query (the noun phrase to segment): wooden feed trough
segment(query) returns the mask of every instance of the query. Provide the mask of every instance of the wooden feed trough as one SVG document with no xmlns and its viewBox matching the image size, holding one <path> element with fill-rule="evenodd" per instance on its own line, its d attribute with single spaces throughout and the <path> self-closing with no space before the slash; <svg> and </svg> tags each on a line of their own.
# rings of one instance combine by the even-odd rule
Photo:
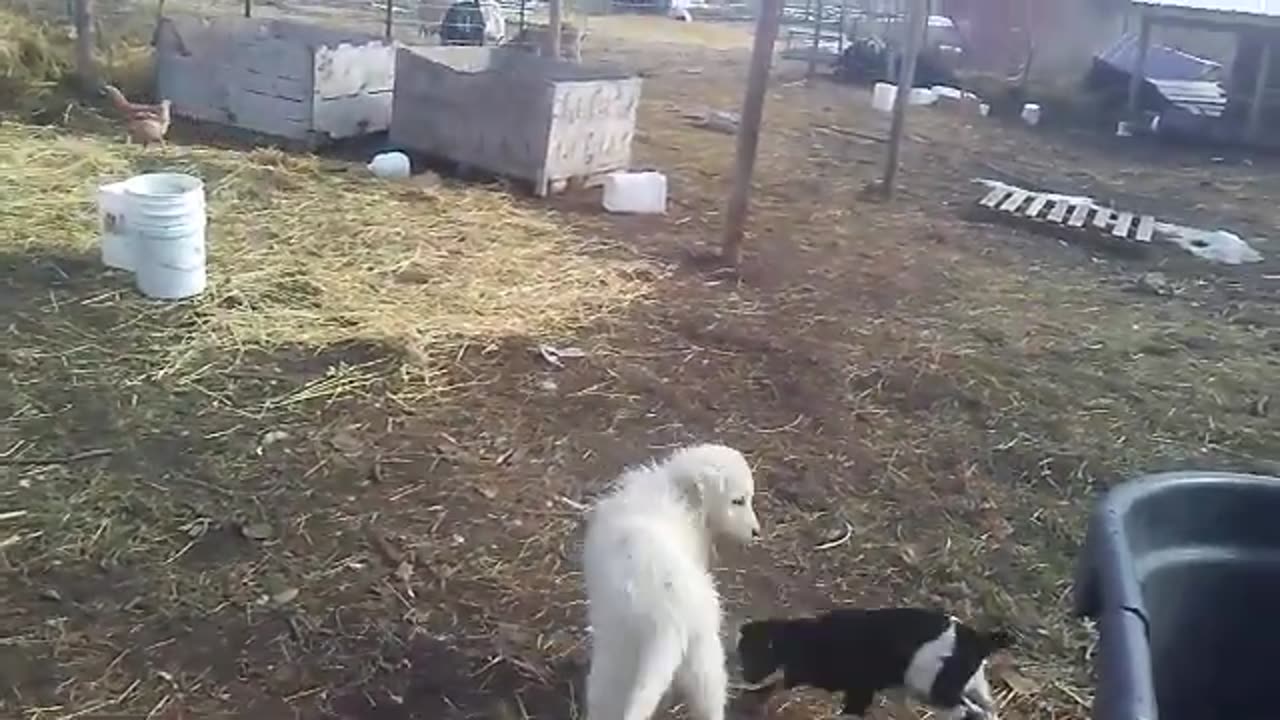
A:
<svg viewBox="0 0 1280 720">
<path fill-rule="evenodd" d="M 394 79 L 395 48 L 378 37 L 286 21 L 226 17 L 211 19 L 168 17 L 163 19 L 155 37 L 158 96 L 172 100 L 175 115 L 229 126 L 318 146 L 325 142 L 385 130 L 389 127 Z"/>
<path fill-rule="evenodd" d="M 513 49 L 478 47 L 401 48 L 398 53 L 390 141 L 396 146 L 532 184 L 535 193 L 541 196 L 564 189 L 571 181 L 589 184 L 608 172 L 629 168 L 641 80 L 628 72 L 546 59 Z"/>
</svg>

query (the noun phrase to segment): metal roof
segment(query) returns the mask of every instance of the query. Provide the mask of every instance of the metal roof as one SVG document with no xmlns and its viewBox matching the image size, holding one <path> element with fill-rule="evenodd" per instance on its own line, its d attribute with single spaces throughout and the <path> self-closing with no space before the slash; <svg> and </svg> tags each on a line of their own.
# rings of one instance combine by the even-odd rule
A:
<svg viewBox="0 0 1280 720">
<path fill-rule="evenodd" d="M 1214 61 L 1198 57 L 1180 50 L 1153 43 L 1148 48 L 1144 64 L 1144 76 L 1150 79 L 1175 80 L 1208 80 L 1217 72 L 1221 70 L 1221 65 Z M 1095 58 L 1127 73 L 1131 73 L 1136 63 L 1138 36 L 1132 32 L 1124 35 L 1108 49 L 1098 54 Z"/>
<path fill-rule="evenodd" d="M 1146 6 L 1208 12 L 1226 13 L 1273 17 L 1280 17 L 1280 0 L 1135 0 L 1135 4 Z"/>
</svg>

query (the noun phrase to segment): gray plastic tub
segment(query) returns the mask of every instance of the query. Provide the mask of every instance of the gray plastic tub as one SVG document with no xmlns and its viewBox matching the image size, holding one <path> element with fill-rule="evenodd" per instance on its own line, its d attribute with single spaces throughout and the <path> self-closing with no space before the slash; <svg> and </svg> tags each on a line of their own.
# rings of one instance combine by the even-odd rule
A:
<svg viewBox="0 0 1280 720">
<path fill-rule="evenodd" d="M 1075 612 L 1098 622 L 1097 687 L 1092 716 L 1096 720 L 1264 720 L 1279 718 L 1280 664 L 1280 478 L 1236 474 L 1174 473 L 1144 477 L 1118 486 L 1106 495 L 1093 512 L 1078 567 L 1075 591 Z"/>
</svg>

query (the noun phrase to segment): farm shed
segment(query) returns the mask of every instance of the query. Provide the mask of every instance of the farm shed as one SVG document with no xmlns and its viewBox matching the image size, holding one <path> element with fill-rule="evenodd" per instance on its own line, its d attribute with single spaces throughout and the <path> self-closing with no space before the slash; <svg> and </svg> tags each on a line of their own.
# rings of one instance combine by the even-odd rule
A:
<svg viewBox="0 0 1280 720">
<path fill-rule="evenodd" d="M 1255 142 L 1277 143 L 1277 138 L 1263 134 L 1265 129 L 1275 127 L 1274 121 L 1280 117 L 1280 105 L 1277 101 L 1277 87 L 1280 83 L 1280 59 L 1275 47 L 1280 41 L 1280 0 L 1135 0 L 1134 6 L 1139 18 L 1136 72 L 1131 73 L 1128 102 L 1129 114 L 1138 115 L 1140 90 L 1146 77 L 1152 30 L 1155 26 L 1185 27 L 1233 34 L 1237 39 L 1236 53 L 1232 62 L 1227 91 L 1224 132 L 1234 134 L 1241 128 L 1245 138 Z"/>
<path fill-rule="evenodd" d="M 158 95 L 172 101 L 174 114 L 316 145 L 332 140 L 386 130 L 390 120 L 396 48 L 378 37 L 286 21 L 224 17 L 213 19 L 165 17 L 155 35 Z"/>
<path fill-rule="evenodd" d="M 642 81 L 628 72 L 543 58 L 517 50 L 482 47 L 423 47 L 398 50 L 390 141 L 400 147 L 531 183 L 539 196 L 561 188 L 571 180 L 584 180 L 629 166 Z"/>
</svg>

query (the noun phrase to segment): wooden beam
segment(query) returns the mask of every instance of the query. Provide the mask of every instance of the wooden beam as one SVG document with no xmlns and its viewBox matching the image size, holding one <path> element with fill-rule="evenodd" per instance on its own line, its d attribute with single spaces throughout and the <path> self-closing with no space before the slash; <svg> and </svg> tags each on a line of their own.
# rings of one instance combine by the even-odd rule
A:
<svg viewBox="0 0 1280 720">
<path fill-rule="evenodd" d="M 816 0 L 816 10 L 814 16 L 813 35 L 807 69 L 806 77 L 811 80 L 815 75 L 817 59 L 817 55 L 820 45 L 822 24 L 823 4 L 823 0 Z"/>
<path fill-rule="evenodd" d="M 385 0 L 386 4 L 385 10 L 384 29 L 384 36 L 387 41 L 391 41 L 393 37 L 393 26 L 394 0 Z"/>
<path fill-rule="evenodd" d="M 1127 101 L 1127 119 L 1134 122 L 1139 121 L 1139 98 L 1144 79 L 1146 59 L 1150 43 L 1151 21 L 1145 14 L 1140 14 L 1138 44 L 1134 66 L 1131 70 Z"/>
<path fill-rule="evenodd" d="M 899 161 L 900 148 L 904 133 L 907 109 L 911 92 L 914 82 L 918 56 L 927 22 L 928 0 L 911 0 L 906 24 L 906 37 L 905 48 L 900 65 L 900 71 L 897 75 L 897 88 L 894 101 L 884 174 L 880 188 L 886 198 L 893 197 Z"/>
<path fill-rule="evenodd" d="M 1192 8 L 1182 8 L 1166 6 L 1146 6 L 1138 12 L 1165 26 L 1174 26 L 1221 32 L 1256 31 L 1262 28 L 1280 29 L 1280 16 L 1211 11 Z"/>
<path fill-rule="evenodd" d="M 556 60 L 560 59 L 562 20 L 562 0 L 549 0 L 549 11 L 548 34 L 546 41 L 546 56 Z"/>
<path fill-rule="evenodd" d="M 727 206 L 721 258 L 735 267 L 740 260 L 752 176 L 759 143 L 759 135 L 768 78 L 777 36 L 783 0 L 763 0 L 756 27 L 746 89 L 737 136 L 735 170 L 732 189 Z"/>
<path fill-rule="evenodd" d="M 837 57 L 842 57 L 844 50 L 845 31 L 847 22 L 847 0 L 841 0 L 839 20 L 837 48 Z"/>
<path fill-rule="evenodd" d="M 250 18 L 252 14 L 252 0 L 244 0 L 243 13 L 245 18 Z"/>
<path fill-rule="evenodd" d="M 85 90 L 97 90 L 98 75 L 93 52 L 95 46 L 94 35 L 94 9 L 92 0 L 75 0 L 74 9 L 74 26 L 76 34 L 75 50 L 76 70 L 77 78 Z"/>
<path fill-rule="evenodd" d="M 1256 75 L 1251 104 L 1249 111 L 1247 125 L 1247 136 L 1252 142 L 1260 139 L 1264 109 L 1269 81 L 1271 61 L 1271 42 L 1267 36 L 1263 36 L 1259 62 Z"/>
</svg>

